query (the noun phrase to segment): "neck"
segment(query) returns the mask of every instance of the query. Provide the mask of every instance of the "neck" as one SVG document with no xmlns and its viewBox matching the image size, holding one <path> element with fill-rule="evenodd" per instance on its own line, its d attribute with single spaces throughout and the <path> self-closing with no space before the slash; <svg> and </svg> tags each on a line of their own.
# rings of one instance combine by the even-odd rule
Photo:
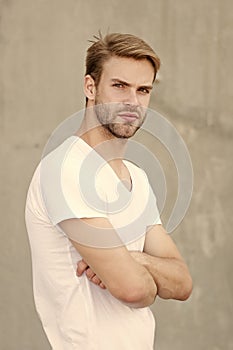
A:
<svg viewBox="0 0 233 350">
<path fill-rule="evenodd" d="M 113 135 L 103 126 L 99 122 L 94 112 L 93 108 L 87 108 L 85 112 L 84 118 L 80 127 L 76 134 L 78 136 L 81 138 L 93 148 L 105 159 L 109 162 L 116 162 L 121 161 L 124 156 L 127 144 L 127 139 L 122 138 L 118 138 Z"/>
</svg>

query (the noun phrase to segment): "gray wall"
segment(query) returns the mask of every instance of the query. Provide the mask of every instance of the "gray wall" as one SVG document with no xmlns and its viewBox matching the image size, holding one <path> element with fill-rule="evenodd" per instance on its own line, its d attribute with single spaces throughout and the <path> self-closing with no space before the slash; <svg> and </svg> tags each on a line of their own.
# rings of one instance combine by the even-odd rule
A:
<svg viewBox="0 0 233 350">
<path fill-rule="evenodd" d="M 34 169 L 40 158 L 43 147 L 50 134 L 59 123 L 84 106 L 82 87 L 85 51 L 88 45 L 87 40 L 97 33 L 98 29 L 132 33 L 140 36 L 149 42 L 159 54 L 163 62 L 160 77 L 160 81 L 152 98 L 151 107 L 157 109 L 175 125 L 187 144 L 192 158 L 195 180 L 193 196 L 190 208 L 182 223 L 172 235 L 189 266 L 194 280 L 193 296 L 186 302 L 157 300 L 153 308 L 157 323 L 156 350 L 228 350 L 233 349 L 232 317 L 233 311 L 232 297 L 233 283 L 231 267 L 233 259 L 232 252 L 233 234 L 232 196 L 233 102 L 232 60 L 233 54 L 233 4 L 231 0 L 146 0 L 138 2 L 131 0 L 117 1 L 112 4 L 106 0 L 69 0 L 65 1 L 59 0 L 1 0 L 0 5 L 0 116 L 1 164 L 0 172 L 1 190 L 1 242 L 0 265 L 1 278 L 0 295 L 0 317 L 1 335 L 0 348 L 6 350 L 45 350 L 49 347 L 34 309 L 31 280 L 30 252 L 24 222 L 24 207 L 26 192 Z M 165 222 L 170 203 L 168 199 L 163 217 Z M 170 187 L 173 194 L 175 184 Z"/>
</svg>

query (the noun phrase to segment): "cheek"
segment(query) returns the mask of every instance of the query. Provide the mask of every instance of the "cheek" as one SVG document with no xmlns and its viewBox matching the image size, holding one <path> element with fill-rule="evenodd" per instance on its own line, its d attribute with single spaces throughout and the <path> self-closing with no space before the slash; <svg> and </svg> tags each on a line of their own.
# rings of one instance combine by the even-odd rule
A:
<svg viewBox="0 0 233 350">
<path fill-rule="evenodd" d="M 111 89 L 110 91 L 109 89 L 109 91 L 105 93 L 106 100 L 108 100 L 110 102 L 119 102 L 123 99 L 124 95 L 123 91 Z"/>
<path fill-rule="evenodd" d="M 139 104 L 144 107 L 148 107 L 150 100 L 151 95 L 149 94 L 141 96 L 140 96 L 138 100 L 139 100 Z"/>
<path fill-rule="evenodd" d="M 97 91 L 96 97 L 96 101 L 100 102 L 101 103 L 106 103 L 111 102 L 111 93 L 110 95 L 108 91 L 100 90 L 102 91 Z"/>
</svg>

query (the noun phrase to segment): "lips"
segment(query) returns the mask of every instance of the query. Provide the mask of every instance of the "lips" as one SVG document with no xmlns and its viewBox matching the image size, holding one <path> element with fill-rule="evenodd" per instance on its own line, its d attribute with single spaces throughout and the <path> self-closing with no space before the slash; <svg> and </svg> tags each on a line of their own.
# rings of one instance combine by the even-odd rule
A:
<svg viewBox="0 0 233 350">
<path fill-rule="evenodd" d="M 125 113 L 120 113 L 119 116 L 123 119 L 127 121 L 131 121 L 131 122 L 136 120 L 140 118 L 139 117 L 138 114 L 130 112 L 123 112 Z"/>
</svg>

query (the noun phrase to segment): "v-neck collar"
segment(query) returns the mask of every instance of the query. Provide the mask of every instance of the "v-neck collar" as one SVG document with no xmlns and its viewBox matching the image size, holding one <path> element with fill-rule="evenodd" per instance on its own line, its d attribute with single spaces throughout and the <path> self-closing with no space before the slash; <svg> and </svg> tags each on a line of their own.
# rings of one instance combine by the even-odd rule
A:
<svg viewBox="0 0 233 350">
<path fill-rule="evenodd" d="M 126 160 L 123 160 L 123 162 L 127 169 L 129 173 L 130 177 L 130 181 L 131 185 L 130 184 L 130 189 L 123 183 L 125 182 L 121 180 L 114 170 L 106 160 L 92 147 L 85 141 L 81 138 L 79 136 L 73 135 L 72 134 L 71 139 L 72 137 L 74 138 L 84 146 L 88 151 L 89 154 L 91 150 L 93 152 L 94 151 L 97 156 L 98 157 L 102 160 L 101 161 L 108 165 L 107 169 L 108 168 L 117 180 L 124 188 L 128 193 L 132 194 L 132 193 L 134 190 L 135 185 L 133 173 L 132 172 L 133 170 L 130 165 L 130 162 Z"/>
</svg>

